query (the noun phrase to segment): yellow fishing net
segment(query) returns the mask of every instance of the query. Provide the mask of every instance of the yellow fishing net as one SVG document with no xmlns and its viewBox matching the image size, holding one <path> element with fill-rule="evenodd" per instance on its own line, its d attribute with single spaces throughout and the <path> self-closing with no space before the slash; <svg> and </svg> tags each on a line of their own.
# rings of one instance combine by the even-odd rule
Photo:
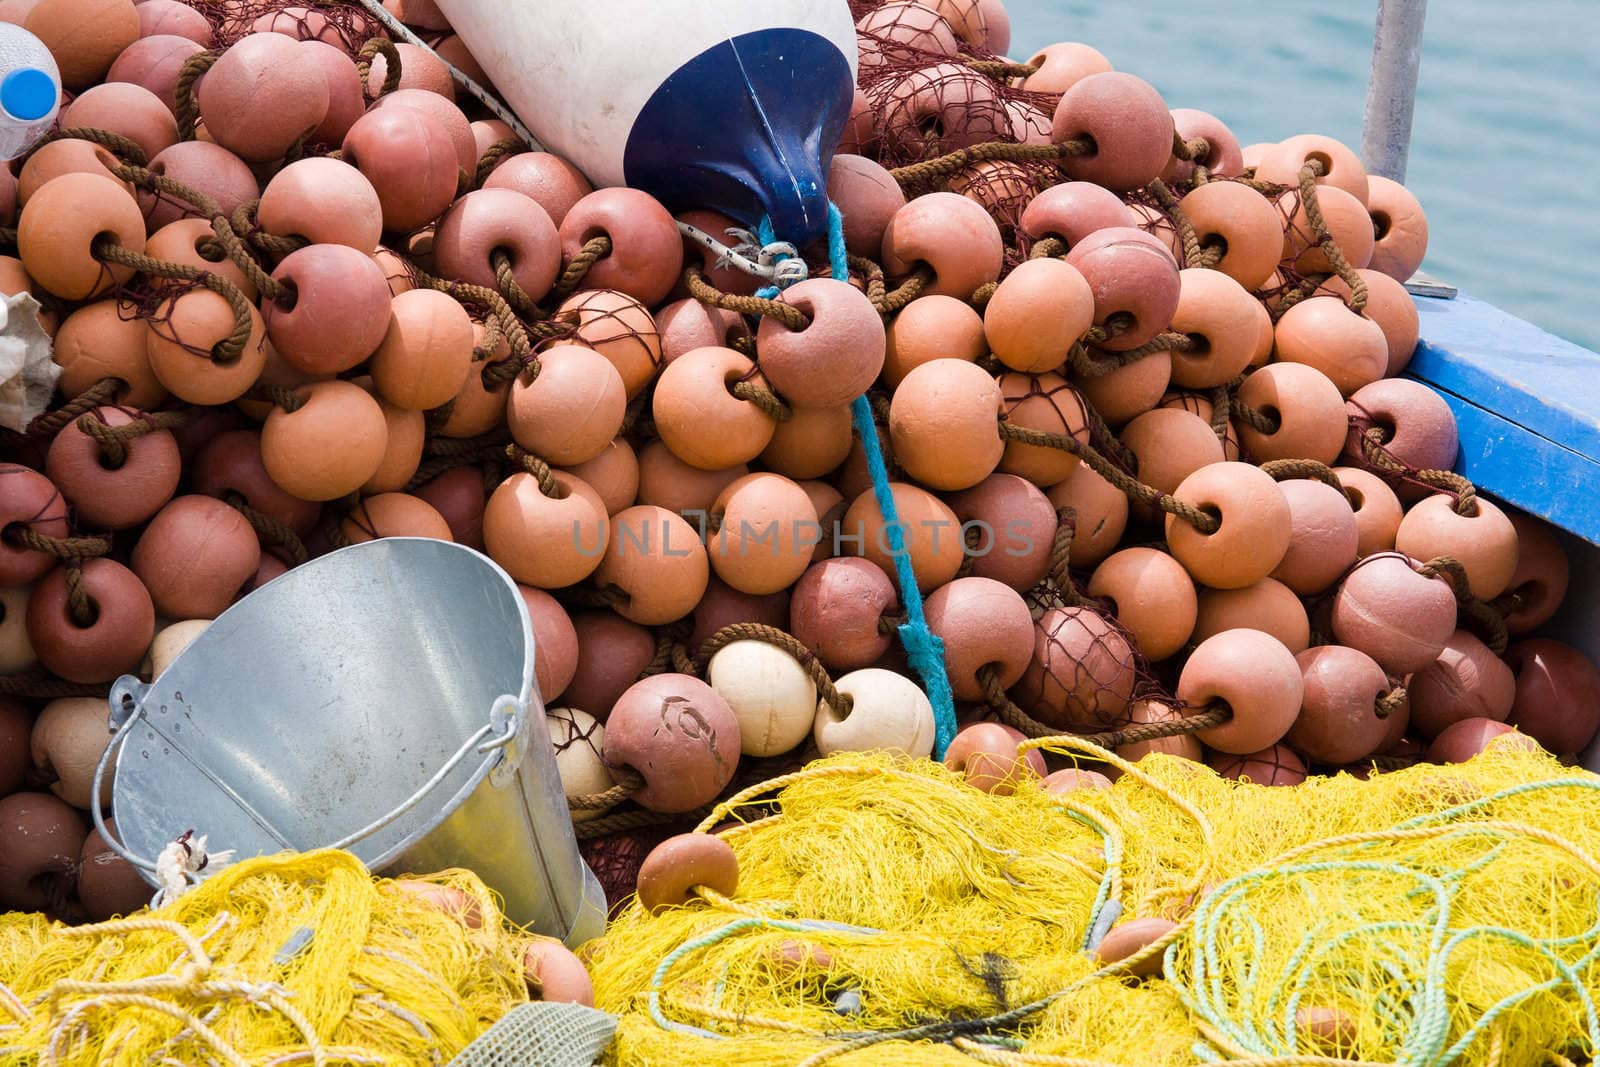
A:
<svg viewBox="0 0 1600 1067">
<path fill-rule="evenodd" d="M 612 1063 L 745 1067 L 841 1064 L 1050 1064 L 1170 1067 L 1207 1063 L 1508 1067 L 1588 1061 L 1600 1037 L 1594 1002 L 1600 973 L 1600 778 L 1536 753 L 1497 747 L 1464 766 L 1421 766 L 1363 781 L 1345 774 L 1283 789 L 1225 781 L 1198 764 L 1156 755 L 1134 767 L 1079 741 L 1047 738 L 1029 745 L 1113 762 L 1125 772 L 1112 790 L 1049 794 L 1033 783 L 1006 797 L 984 795 L 935 763 L 845 753 L 732 799 L 702 825 L 739 820 L 721 833 L 741 862 L 735 898 L 702 891 L 701 899 L 653 917 L 631 904 L 604 938 L 588 945 L 599 1007 L 622 1015 Z M 1109 925 L 1135 917 L 1167 917 L 1179 926 L 1125 965 L 1163 956 L 1165 976 L 1140 981 L 1084 951 Z"/>
<path fill-rule="evenodd" d="M 321 851 L 250 860 L 223 869 L 175 901 L 125 920 L 74 928 L 19 914 L 0 915 L 0 1065 L 81 1067 L 174 1064 L 280 1065 L 444 1063 L 515 1005 L 529 1000 L 520 957 L 529 934 L 503 921 L 492 893 L 471 873 L 452 870 L 419 880 L 466 893 L 479 921 L 472 927 L 428 900 L 371 877 L 353 854 Z"/>
</svg>

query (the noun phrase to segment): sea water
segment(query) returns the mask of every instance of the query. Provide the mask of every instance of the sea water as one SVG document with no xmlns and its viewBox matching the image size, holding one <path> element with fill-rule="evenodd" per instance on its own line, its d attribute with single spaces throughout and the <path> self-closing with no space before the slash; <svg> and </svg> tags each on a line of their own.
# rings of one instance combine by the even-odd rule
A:
<svg viewBox="0 0 1600 1067">
<path fill-rule="evenodd" d="M 1406 184 L 1419 198 L 1430 219 L 1430 248 L 1423 270 L 1573 341 L 1600 351 L 1600 204 L 1600 0 L 1545 0 L 1516 4 L 1478 0 L 1432 0 L 1428 7 Z M 1152 81 L 1171 107 L 1191 107 L 1217 114 L 1245 145 L 1311 131 L 1334 136 L 1359 151 L 1377 0 L 1320 0 L 1290 5 L 1230 0 L 1006 0 L 1013 24 L 1012 56 L 1022 61 L 1051 41 L 1083 41 L 1101 50 L 1116 67 Z"/>
</svg>

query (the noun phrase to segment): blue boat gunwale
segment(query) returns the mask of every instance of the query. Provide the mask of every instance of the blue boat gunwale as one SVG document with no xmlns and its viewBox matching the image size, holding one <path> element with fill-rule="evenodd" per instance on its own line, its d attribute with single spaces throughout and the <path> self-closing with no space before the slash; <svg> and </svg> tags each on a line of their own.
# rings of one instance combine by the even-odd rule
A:
<svg viewBox="0 0 1600 1067">
<path fill-rule="evenodd" d="M 1435 388 L 1456 413 L 1462 446 L 1456 469 L 1490 495 L 1540 517 L 1591 543 L 1600 544 L 1600 492 L 1584 492 L 1589 487 L 1600 491 L 1600 356 L 1476 298 L 1463 294 L 1451 299 L 1415 297 L 1423 337 L 1404 375 Z"/>
</svg>

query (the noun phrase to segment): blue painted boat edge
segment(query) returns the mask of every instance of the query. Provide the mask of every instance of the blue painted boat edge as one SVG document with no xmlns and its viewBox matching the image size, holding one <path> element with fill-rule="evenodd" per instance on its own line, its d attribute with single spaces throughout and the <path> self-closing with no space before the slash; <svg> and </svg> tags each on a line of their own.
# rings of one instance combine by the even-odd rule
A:
<svg viewBox="0 0 1600 1067">
<path fill-rule="evenodd" d="M 1528 429 L 1587 456 L 1600 456 L 1600 355 L 1549 333 L 1486 302 L 1464 294 L 1454 299 L 1416 298 L 1423 339 L 1407 371 L 1415 377 L 1477 403 Z"/>
<path fill-rule="evenodd" d="M 1539 517 L 1592 544 L 1600 545 L 1600 494 L 1584 491 L 1586 487 L 1600 486 L 1600 460 L 1586 457 L 1511 422 L 1473 402 L 1436 388 L 1455 414 L 1461 440 L 1461 450 L 1455 469 L 1488 496 Z"/>
<path fill-rule="evenodd" d="M 623 154 L 627 184 L 649 191 L 674 211 L 717 205 L 751 228 L 764 216 L 770 217 L 779 239 L 803 245 L 826 236 L 828 223 L 826 178 L 833 151 L 849 117 L 855 89 L 848 60 L 835 44 L 820 34 L 793 27 L 778 27 L 742 34 L 706 49 L 665 78 L 636 117 Z M 798 112 L 792 105 L 796 99 L 817 101 Z M 739 136 L 746 131 L 760 131 L 760 138 Z M 730 92 L 730 85 L 749 91 Z"/>
<path fill-rule="evenodd" d="M 1461 447 L 1456 469 L 1489 495 L 1546 520 L 1593 545 L 1600 541 L 1600 448 L 1600 355 L 1557 337 L 1488 303 L 1463 295 L 1451 300 L 1416 297 L 1424 336 L 1405 375 L 1436 389 L 1457 417 Z"/>
</svg>

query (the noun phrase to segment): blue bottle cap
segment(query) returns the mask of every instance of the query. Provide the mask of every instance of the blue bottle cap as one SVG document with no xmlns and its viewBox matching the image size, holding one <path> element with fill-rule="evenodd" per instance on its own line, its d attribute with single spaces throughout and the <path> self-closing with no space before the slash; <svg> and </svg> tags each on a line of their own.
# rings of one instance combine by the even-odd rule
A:
<svg viewBox="0 0 1600 1067">
<path fill-rule="evenodd" d="M 38 68 L 22 67 L 8 72 L 0 82 L 0 108 L 14 118 L 27 121 L 40 119 L 48 115 L 57 102 L 57 92 L 53 81 L 48 74 Z"/>
</svg>

